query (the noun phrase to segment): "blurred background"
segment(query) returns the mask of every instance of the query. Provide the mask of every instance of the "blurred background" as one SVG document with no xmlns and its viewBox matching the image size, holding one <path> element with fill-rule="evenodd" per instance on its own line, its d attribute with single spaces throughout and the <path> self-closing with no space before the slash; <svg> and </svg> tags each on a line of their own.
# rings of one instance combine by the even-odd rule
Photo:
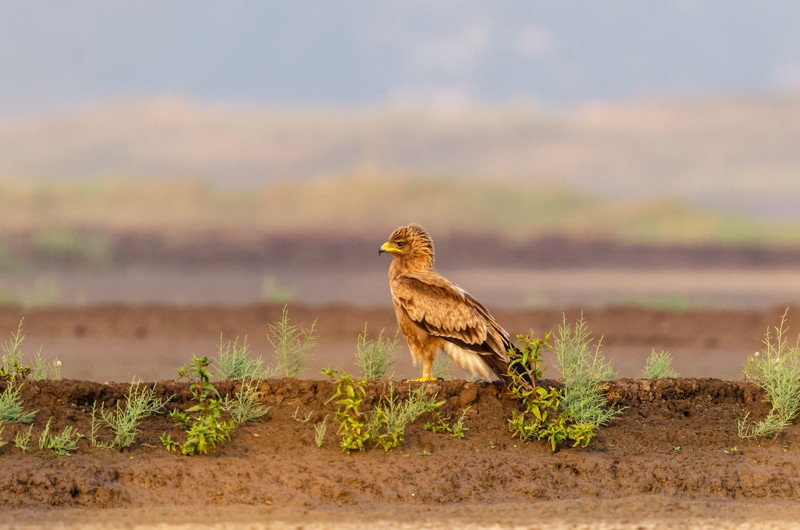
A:
<svg viewBox="0 0 800 530">
<path fill-rule="evenodd" d="M 238 304 L 269 302 L 320 305 L 388 306 L 387 257 L 377 255 L 378 247 L 398 224 L 423 223 L 436 240 L 438 268 L 488 305 L 502 307 L 639 305 L 667 308 L 763 306 L 800 301 L 800 4 L 791 0 L 754 3 L 743 0 L 585 1 L 337 1 L 83 1 L 3 0 L 0 13 L 0 302 L 28 307 L 87 305 L 99 303 Z"/>
</svg>

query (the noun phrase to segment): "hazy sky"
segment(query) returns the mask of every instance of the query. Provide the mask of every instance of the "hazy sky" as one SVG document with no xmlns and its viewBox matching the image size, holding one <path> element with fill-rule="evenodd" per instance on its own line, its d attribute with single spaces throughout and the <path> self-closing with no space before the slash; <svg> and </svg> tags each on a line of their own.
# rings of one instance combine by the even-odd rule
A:
<svg viewBox="0 0 800 530">
<path fill-rule="evenodd" d="M 81 104 L 168 94 L 208 99 L 235 100 L 278 105 L 325 105 L 393 102 L 461 104 L 479 102 L 535 101 L 550 105 L 568 105 L 590 100 L 704 93 L 774 90 L 800 87 L 800 2 L 793 0 L 748 0 L 466 1 L 334 1 L 0 0 L 0 118 L 17 118 Z"/>
</svg>

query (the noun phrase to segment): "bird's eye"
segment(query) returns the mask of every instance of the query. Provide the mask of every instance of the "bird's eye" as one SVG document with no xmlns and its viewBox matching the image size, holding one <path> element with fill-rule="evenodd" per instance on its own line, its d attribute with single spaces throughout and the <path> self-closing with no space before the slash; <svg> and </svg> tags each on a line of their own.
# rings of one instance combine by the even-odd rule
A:
<svg viewBox="0 0 800 530">
<path fill-rule="evenodd" d="M 398 248 L 402 248 L 405 244 L 405 242 L 404 242 L 400 241 L 402 242 L 397 242 L 396 245 Z"/>
</svg>

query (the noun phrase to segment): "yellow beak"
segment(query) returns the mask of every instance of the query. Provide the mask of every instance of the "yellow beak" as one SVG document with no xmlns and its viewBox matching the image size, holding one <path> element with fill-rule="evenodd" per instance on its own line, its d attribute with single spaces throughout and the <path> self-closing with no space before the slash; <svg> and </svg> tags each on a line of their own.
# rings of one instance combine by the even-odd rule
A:
<svg viewBox="0 0 800 530">
<path fill-rule="evenodd" d="M 399 253 L 402 251 L 398 248 L 394 247 L 389 244 L 389 242 L 384 242 L 380 248 L 379 251 L 379 255 L 384 252 L 387 252 L 395 254 L 395 253 Z"/>
</svg>

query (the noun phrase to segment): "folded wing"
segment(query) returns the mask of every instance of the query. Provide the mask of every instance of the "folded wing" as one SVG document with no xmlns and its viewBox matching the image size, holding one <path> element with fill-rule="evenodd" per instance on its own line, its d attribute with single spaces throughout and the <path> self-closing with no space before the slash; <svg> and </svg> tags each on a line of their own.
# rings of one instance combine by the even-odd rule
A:
<svg viewBox="0 0 800 530">
<path fill-rule="evenodd" d="M 443 339 L 448 343 L 443 349 L 462 367 L 487 375 L 486 367 L 497 377 L 503 377 L 507 373 L 509 360 L 508 349 L 513 347 L 506 332 L 497 323 L 485 307 L 467 292 L 433 271 L 405 273 L 396 278 L 392 289 L 393 295 L 407 317 L 415 324 L 431 335 Z"/>
</svg>

